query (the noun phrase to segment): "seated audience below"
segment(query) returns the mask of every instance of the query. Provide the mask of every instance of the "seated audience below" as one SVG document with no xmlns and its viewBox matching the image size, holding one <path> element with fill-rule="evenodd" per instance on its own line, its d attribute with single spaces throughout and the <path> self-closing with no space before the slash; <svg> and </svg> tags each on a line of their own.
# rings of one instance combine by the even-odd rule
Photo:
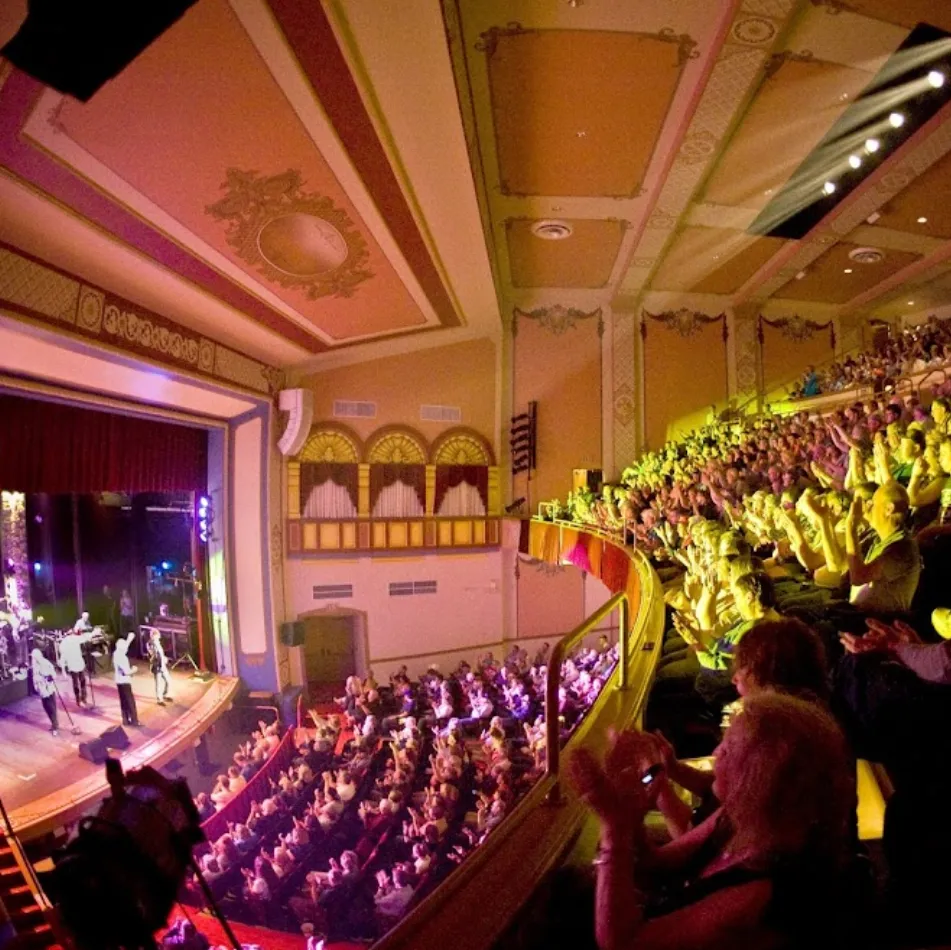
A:
<svg viewBox="0 0 951 950">
<path fill-rule="evenodd" d="M 339 715 L 310 714 L 311 726 L 296 734 L 297 756 L 250 805 L 246 819 L 234 823 L 198 858 L 202 874 L 226 915 L 236 920 L 298 932 L 305 925 L 314 941 L 372 940 L 386 932 L 492 833 L 545 770 L 547 736 L 543 712 L 548 652 L 546 643 L 531 665 L 526 651 L 515 646 L 501 663 L 489 652 L 472 665 L 464 662 L 446 677 L 434 666 L 415 684 L 402 668 L 381 688 L 370 672 L 364 681 L 353 675 L 346 682 Z M 602 636 L 594 648 L 579 648 L 563 662 L 559 712 L 562 742 L 567 739 L 594 703 L 617 663 L 617 650 Z M 263 749 L 267 757 L 280 744 L 279 730 L 261 724 L 252 741 L 240 748 L 228 776 L 219 777 L 218 787 L 230 796 L 232 780 L 242 778 L 239 759 L 253 762 Z M 201 904 L 197 886 L 192 882 L 184 899 Z M 214 808 L 207 798 L 198 807 Z"/>
</svg>

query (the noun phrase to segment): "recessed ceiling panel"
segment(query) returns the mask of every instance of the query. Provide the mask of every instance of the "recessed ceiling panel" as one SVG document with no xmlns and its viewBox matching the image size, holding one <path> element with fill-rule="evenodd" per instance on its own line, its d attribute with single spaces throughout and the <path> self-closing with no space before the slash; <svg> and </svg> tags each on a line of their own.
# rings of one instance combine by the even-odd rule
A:
<svg viewBox="0 0 951 950">
<path fill-rule="evenodd" d="M 951 5 L 945 0 L 812 0 L 819 5 L 826 7 L 829 14 L 835 15 L 837 7 L 852 12 L 910 28 L 923 22 L 951 32 Z"/>
<path fill-rule="evenodd" d="M 245 273 L 249 289 L 256 286 L 273 294 L 335 341 L 425 326 L 426 319 L 301 122 L 229 5 L 223 0 L 203 0 L 86 104 L 65 100 L 57 115 L 59 132 L 97 162 L 96 185 L 123 203 L 128 203 L 128 188 L 184 230 L 173 234 L 142 206 L 134 209 L 160 230 L 201 256 L 208 247 Z"/>
<path fill-rule="evenodd" d="M 773 60 L 767 77 L 707 184 L 704 200 L 710 203 L 759 209 L 768 203 L 843 113 L 849 101 L 859 94 L 869 81 L 871 75 L 864 70 L 818 60 L 799 54 Z"/>
<path fill-rule="evenodd" d="M 702 226 L 692 226 L 682 230 L 651 281 L 651 289 L 662 291 L 687 291 L 696 293 L 729 294 L 737 290 L 778 251 L 784 241 L 772 238 L 752 238 L 739 230 Z"/>
<path fill-rule="evenodd" d="M 876 222 L 876 226 L 939 238 L 951 238 L 951 155 L 947 155 L 924 172 L 897 195 L 882 209 L 880 219 Z"/>
<path fill-rule="evenodd" d="M 873 264 L 863 264 L 850 259 L 849 254 L 857 249 L 857 245 L 843 243 L 831 247 L 829 251 L 810 265 L 802 279 L 790 281 L 776 293 L 778 298 L 835 304 L 842 304 L 865 292 L 919 260 L 919 255 L 900 251 L 887 251 L 880 262 Z"/>
<path fill-rule="evenodd" d="M 596 196 L 633 197 L 639 191 L 693 42 L 670 31 L 655 35 L 601 31 L 543 31 L 514 29 L 495 31 L 486 46 L 502 193 L 513 195 Z"/>
<path fill-rule="evenodd" d="M 534 220 L 517 219 L 508 221 L 506 226 L 510 264 L 513 285 L 517 287 L 555 287 L 598 288 L 606 285 L 617 257 L 624 231 L 623 223 L 616 220 L 595 220 L 573 219 L 566 222 L 571 228 L 570 236 L 562 240 L 545 240 L 533 233 Z"/>
</svg>

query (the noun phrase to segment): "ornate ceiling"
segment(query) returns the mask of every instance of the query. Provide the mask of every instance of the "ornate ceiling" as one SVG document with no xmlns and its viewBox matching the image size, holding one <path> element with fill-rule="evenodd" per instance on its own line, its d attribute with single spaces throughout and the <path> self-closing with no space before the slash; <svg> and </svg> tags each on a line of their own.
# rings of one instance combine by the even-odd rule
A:
<svg viewBox="0 0 951 950">
<path fill-rule="evenodd" d="M 500 333 L 515 314 L 653 312 L 686 306 L 714 315 L 744 304 L 774 315 L 888 317 L 951 305 L 951 212 L 943 198 L 951 193 L 951 111 L 945 109 L 912 136 L 801 241 L 751 235 L 747 229 L 920 21 L 951 31 L 951 2 L 936 0 L 417 0 L 408 4 L 354 0 L 202 0 L 86 105 L 62 96 L 0 62 L 0 239 L 276 366 L 308 368 Z M 548 241 L 535 232 L 547 220 L 568 226 L 570 237 Z M 0 14 L 0 41 L 15 29 L 22 3 Z M 877 248 L 876 263 L 853 263 L 850 250 Z"/>
</svg>

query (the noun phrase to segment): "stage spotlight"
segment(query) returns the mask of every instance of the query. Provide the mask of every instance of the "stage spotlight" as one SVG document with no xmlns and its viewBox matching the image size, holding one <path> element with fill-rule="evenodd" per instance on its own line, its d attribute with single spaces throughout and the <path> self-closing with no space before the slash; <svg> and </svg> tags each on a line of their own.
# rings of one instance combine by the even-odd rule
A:
<svg viewBox="0 0 951 950">
<path fill-rule="evenodd" d="M 903 114 L 896 112 L 892 112 L 889 116 L 889 123 L 894 128 L 900 128 L 904 124 L 905 118 Z"/>
<path fill-rule="evenodd" d="M 170 570 L 172 566 L 170 561 L 162 561 L 161 564 L 162 569 L 166 571 Z"/>
<path fill-rule="evenodd" d="M 210 501 L 208 497 L 202 496 L 199 501 L 199 509 L 205 509 L 210 507 Z"/>
<path fill-rule="evenodd" d="M 849 165 L 854 169 L 859 169 L 862 163 L 862 159 L 857 155 L 854 154 L 849 156 L 848 161 Z"/>
<path fill-rule="evenodd" d="M 836 191 L 836 184 L 830 181 L 826 181 L 823 186 L 823 193 L 827 195 L 831 195 Z"/>
<path fill-rule="evenodd" d="M 42 570 L 42 562 L 34 562 L 33 567 L 35 573 L 39 574 Z"/>
<path fill-rule="evenodd" d="M 878 151 L 880 147 L 880 143 L 878 139 L 874 138 L 870 138 L 865 141 L 864 147 L 867 153 L 872 154 Z"/>
<path fill-rule="evenodd" d="M 927 76 L 927 81 L 930 86 L 935 89 L 941 88 L 944 84 L 946 80 L 945 74 L 937 70 L 931 70 Z"/>
</svg>

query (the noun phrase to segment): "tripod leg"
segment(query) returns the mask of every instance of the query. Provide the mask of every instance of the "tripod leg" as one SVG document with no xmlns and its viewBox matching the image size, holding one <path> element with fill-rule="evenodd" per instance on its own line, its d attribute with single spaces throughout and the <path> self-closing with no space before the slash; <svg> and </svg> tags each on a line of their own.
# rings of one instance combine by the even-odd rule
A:
<svg viewBox="0 0 951 950">
<path fill-rule="evenodd" d="M 81 731 L 76 725 L 60 692 L 54 682 L 54 688 L 63 710 L 69 722 L 72 734 L 79 734 Z"/>
</svg>

